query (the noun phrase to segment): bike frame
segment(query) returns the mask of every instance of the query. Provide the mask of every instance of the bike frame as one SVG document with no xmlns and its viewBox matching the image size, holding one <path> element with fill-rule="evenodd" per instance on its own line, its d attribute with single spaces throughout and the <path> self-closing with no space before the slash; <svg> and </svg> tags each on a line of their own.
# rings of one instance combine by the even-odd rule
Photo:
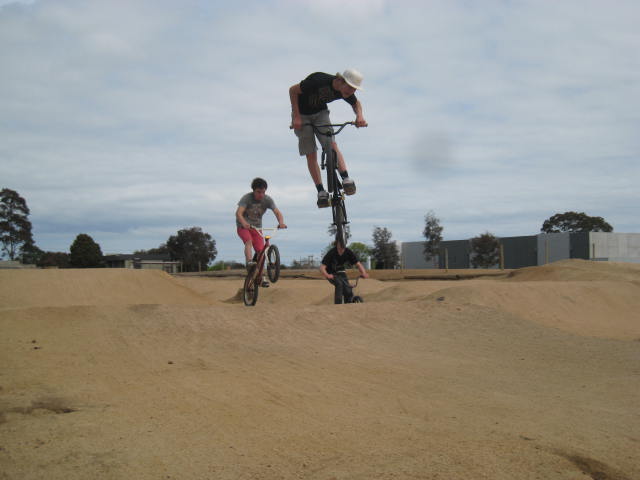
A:
<svg viewBox="0 0 640 480">
<path fill-rule="evenodd" d="M 245 281 L 245 289 L 248 288 L 252 289 L 252 303 L 248 303 L 245 298 L 245 305 L 255 305 L 258 294 L 257 292 L 261 285 L 268 253 L 270 248 L 275 246 L 270 243 L 270 239 L 274 236 L 272 234 L 264 235 L 264 231 L 271 231 L 276 232 L 279 228 L 260 228 L 252 227 L 253 229 L 258 230 L 263 237 L 265 241 L 264 247 L 260 252 L 256 252 L 256 264 L 247 274 Z M 279 274 L 279 263 L 278 265 L 278 276 Z"/>
<path fill-rule="evenodd" d="M 251 227 L 260 232 L 263 237 L 265 241 L 264 247 L 261 252 L 257 253 L 256 266 L 257 273 L 256 278 L 261 279 L 263 274 L 265 265 L 268 251 L 271 246 L 270 239 L 274 236 L 270 234 L 264 235 L 263 231 L 271 231 L 276 232 L 279 228 L 259 228 Z"/>
<path fill-rule="evenodd" d="M 345 196 L 338 170 L 337 152 L 332 147 L 334 137 L 338 134 L 348 125 L 355 125 L 355 122 L 350 121 L 339 124 L 332 124 L 316 125 L 308 123 L 302 126 L 311 126 L 318 137 L 326 137 L 325 141 L 320 141 L 322 146 L 321 169 L 326 169 L 327 173 L 327 191 L 329 192 L 333 223 L 336 227 L 336 241 L 340 243 L 343 247 L 346 247 L 346 238 L 345 227 L 349 222 L 347 218 L 346 209 L 344 203 Z M 327 130 L 320 130 L 325 127 Z M 332 129 L 338 127 L 336 131 Z"/>
</svg>

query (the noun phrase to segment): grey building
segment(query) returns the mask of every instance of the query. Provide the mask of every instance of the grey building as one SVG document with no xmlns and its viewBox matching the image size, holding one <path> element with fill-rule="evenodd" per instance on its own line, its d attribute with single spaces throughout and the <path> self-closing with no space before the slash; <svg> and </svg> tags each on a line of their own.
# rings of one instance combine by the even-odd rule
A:
<svg viewBox="0 0 640 480">
<path fill-rule="evenodd" d="M 502 247 L 504 268 L 511 269 L 541 265 L 567 259 L 575 258 L 600 261 L 629 262 L 640 263 L 640 233 L 579 232 L 573 233 L 566 233 L 541 234 L 528 236 L 504 237 L 498 239 Z M 471 252 L 470 240 L 459 240 L 455 241 L 443 241 L 440 245 L 440 253 L 436 258 L 427 262 L 423 256 L 424 242 L 402 242 L 401 247 L 401 268 L 412 269 L 448 268 L 453 269 L 471 268 L 470 262 Z"/>
<path fill-rule="evenodd" d="M 471 252 L 469 240 L 457 240 L 455 241 L 442 241 L 440 244 L 440 254 L 427 261 L 424 255 L 424 242 L 402 242 L 400 246 L 400 252 L 401 268 L 412 269 L 435 269 L 456 268 L 461 269 L 470 268 L 470 254 Z"/>
<path fill-rule="evenodd" d="M 567 258 L 577 258 L 600 261 L 606 261 L 640 263 L 640 234 L 631 233 L 581 232 L 567 233 L 545 234 L 538 235 L 538 266 Z"/>
<path fill-rule="evenodd" d="M 105 255 L 103 259 L 107 268 L 119 268 L 142 269 L 153 269 L 162 270 L 168 273 L 179 273 L 181 270 L 181 262 L 177 261 L 171 261 L 169 255 L 157 254 L 138 255 L 130 254 L 118 254 L 114 255 Z"/>
<path fill-rule="evenodd" d="M 589 259 L 618 262 L 627 262 L 640 263 L 640 234 L 592 232 L 587 232 L 582 234 L 587 243 Z"/>
</svg>

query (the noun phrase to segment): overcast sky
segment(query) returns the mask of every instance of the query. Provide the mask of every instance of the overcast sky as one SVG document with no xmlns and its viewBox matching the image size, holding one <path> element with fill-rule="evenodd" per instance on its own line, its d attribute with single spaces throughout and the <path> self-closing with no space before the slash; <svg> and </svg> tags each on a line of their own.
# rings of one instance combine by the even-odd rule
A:
<svg viewBox="0 0 640 480">
<path fill-rule="evenodd" d="M 332 73 L 354 66 L 364 74 L 364 91 L 358 94 L 369 128 L 346 128 L 337 138 L 359 192 L 346 200 L 353 240 L 370 244 L 374 227 L 387 227 L 398 241 L 421 241 L 425 214 L 432 209 L 441 221 L 445 240 L 467 239 L 488 231 L 497 236 L 537 235 L 544 220 L 557 213 L 572 210 L 603 217 L 619 232 L 640 232 L 640 3 L 636 0 L 488 0 L 484 1 L 326 0 L 171 1 L 161 0 L 0 0 L 0 187 L 17 191 L 28 203 L 36 243 L 42 250 L 67 251 L 78 233 L 89 233 L 107 255 L 157 247 L 180 229 L 199 226 L 216 240 L 219 260 L 242 260 L 242 244 L 235 232 L 234 211 L 255 176 L 263 176 L 290 229 L 276 236 L 284 261 L 319 254 L 329 242 L 330 209 L 316 209 L 314 187 L 291 130 L 288 88 L 316 70 Z M 346 101 L 329 104 L 334 122 L 354 119 Z M 276 223 L 268 211 L 264 225 Z"/>
</svg>

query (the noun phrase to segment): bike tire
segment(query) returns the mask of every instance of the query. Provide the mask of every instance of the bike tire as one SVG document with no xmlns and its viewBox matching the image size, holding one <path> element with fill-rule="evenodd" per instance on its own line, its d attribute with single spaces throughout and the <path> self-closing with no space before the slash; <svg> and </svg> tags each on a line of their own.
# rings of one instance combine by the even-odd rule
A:
<svg viewBox="0 0 640 480">
<path fill-rule="evenodd" d="M 259 291 L 259 284 L 256 280 L 255 273 L 255 267 L 246 275 L 243 290 L 243 301 L 246 306 L 254 306 L 257 302 Z"/>
<path fill-rule="evenodd" d="M 359 296 L 357 295 L 352 298 L 352 303 L 364 303 L 364 300 Z"/>
<path fill-rule="evenodd" d="M 275 245 L 270 245 L 266 255 L 267 265 L 267 273 L 269 278 L 272 283 L 276 283 L 280 276 L 280 256 L 278 247 Z"/>
<path fill-rule="evenodd" d="M 338 187 L 337 170 L 338 166 L 337 161 L 337 152 L 332 149 L 330 153 L 330 158 L 326 159 L 327 179 L 327 186 L 329 193 L 337 194 Z"/>
<path fill-rule="evenodd" d="M 336 229 L 336 236 L 335 238 L 336 244 L 340 244 L 344 248 L 348 247 L 347 246 L 346 231 L 345 227 L 346 223 L 346 216 L 344 204 L 340 201 L 334 206 L 335 210 L 335 216 L 334 214 Z"/>
</svg>

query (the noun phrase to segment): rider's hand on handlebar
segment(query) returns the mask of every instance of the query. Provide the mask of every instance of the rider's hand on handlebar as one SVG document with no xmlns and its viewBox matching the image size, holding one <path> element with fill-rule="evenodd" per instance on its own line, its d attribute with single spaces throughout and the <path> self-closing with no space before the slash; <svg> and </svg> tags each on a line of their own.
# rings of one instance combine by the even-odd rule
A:
<svg viewBox="0 0 640 480">
<path fill-rule="evenodd" d="M 355 125 L 358 128 L 363 127 L 367 127 L 368 125 L 368 124 L 365 119 L 360 117 L 361 118 L 356 118 Z"/>
</svg>

